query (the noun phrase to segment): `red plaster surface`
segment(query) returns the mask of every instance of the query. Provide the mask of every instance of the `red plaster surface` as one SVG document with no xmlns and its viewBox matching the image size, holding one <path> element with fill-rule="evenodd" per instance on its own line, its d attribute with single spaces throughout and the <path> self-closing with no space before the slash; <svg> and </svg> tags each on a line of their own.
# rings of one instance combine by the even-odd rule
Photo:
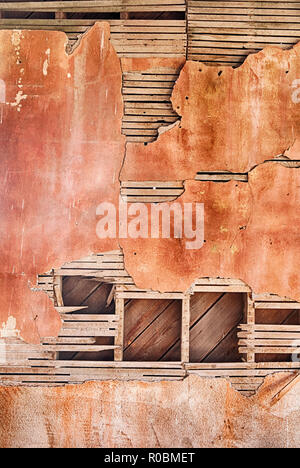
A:
<svg viewBox="0 0 300 468">
<path fill-rule="evenodd" d="M 177 201 L 181 204 L 193 202 L 204 203 L 205 219 L 205 244 L 200 250 L 187 250 L 185 242 L 180 239 L 138 239 L 134 241 L 128 239 L 120 240 L 124 250 L 127 270 L 134 278 L 139 287 L 163 291 L 187 290 L 196 278 L 208 277 L 238 278 L 250 285 L 255 293 L 274 293 L 300 301 L 300 278 L 297 267 L 300 261 L 300 191 L 300 174 L 299 169 L 286 168 L 276 163 L 267 163 L 259 166 L 249 174 L 249 183 L 231 182 L 223 184 L 208 182 L 186 181 L 185 192 Z M 134 248 L 134 256 L 130 255 Z"/>
<path fill-rule="evenodd" d="M 257 54 L 248 56 L 244 64 L 237 69 L 229 67 L 209 67 L 197 62 L 187 62 L 183 68 L 172 95 L 173 108 L 182 117 L 181 124 L 160 136 L 158 140 L 145 146 L 138 143 L 128 143 L 126 160 L 121 175 L 122 180 L 180 180 L 193 179 L 198 171 L 216 171 L 247 172 L 255 166 L 282 153 L 290 147 L 300 132 L 300 103 L 296 80 L 300 78 L 300 44 L 287 52 L 277 48 L 267 48 Z"/>
<path fill-rule="evenodd" d="M 6 84 L 6 103 L 1 103 L 0 145 L 1 149 L 0 170 L 0 252 L 1 264 L 0 269 L 1 323 L 12 315 L 17 321 L 17 328 L 25 340 L 38 343 L 41 336 L 56 335 L 61 327 L 60 320 L 51 303 L 44 295 L 30 290 L 29 286 L 35 284 L 38 274 L 60 266 L 67 261 L 85 256 L 90 253 L 118 248 L 117 240 L 100 241 L 96 235 L 96 208 L 102 200 L 117 203 L 119 191 L 119 173 L 124 155 L 125 141 L 121 133 L 121 121 L 123 110 L 121 91 L 121 72 L 119 60 L 109 41 L 109 25 L 97 24 L 83 39 L 80 45 L 70 57 L 65 52 L 66 37 L 63 33 L 24 31 L 20 32 L 0 31 L 0 77 Z M 21 106 L 15 105 L 17 95 L 24 97 L 18 101 Z"/>
<path fill-rule="evenodd" d="M 221 379 L 202 379 L 196 376 L 190 376 L 182 382 L 162 382 L 156 383 L 134 382 L 104 382 L 53 388 L 0 387 L 0 447 L 43 447 L 73 447 L 134 448 L 138 447 L 153 448 L 214 448 L 286 448 L 299 447 L 300 441 L 299 422 L 300 410 L 299 383 L 274 406 L 270 405 L 272 399 L 290 380 L 289 374 L 276 374 L 267 378 L 256 397 L 247 398 L 234 391 L 226 381 Z"/>
</svg>

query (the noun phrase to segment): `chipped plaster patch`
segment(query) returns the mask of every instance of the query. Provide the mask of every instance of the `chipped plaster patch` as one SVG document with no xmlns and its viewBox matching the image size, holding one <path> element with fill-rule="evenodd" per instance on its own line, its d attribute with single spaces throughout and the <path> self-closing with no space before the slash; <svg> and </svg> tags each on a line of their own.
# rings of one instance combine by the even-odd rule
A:
<svg viewBox="0 0 300 468">
<path fill-rule="evenodd" d="M 9 316 L 7 320 L 7 322 L 3 322 L 0 331 L 0 337 L 3 338 L 17 337 L 17 339 L 20 335 L 20 331 L 16 328 L 16 321 L 15 317 L 11 316 Z"/>
<path fill-rule="evenodd" d="M 22 34 L 21 30 L 14 30 L 12 34 L 11 39 L 12 44 L 14 47 L 18 47 L 19 46 L 21 42 Z"/>
</svg>

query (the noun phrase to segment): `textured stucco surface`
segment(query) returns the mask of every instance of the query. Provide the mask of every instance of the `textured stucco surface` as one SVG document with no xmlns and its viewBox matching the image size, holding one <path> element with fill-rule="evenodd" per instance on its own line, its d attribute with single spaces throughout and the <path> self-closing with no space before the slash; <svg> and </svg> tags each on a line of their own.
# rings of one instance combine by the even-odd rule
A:
<svg viewBox="0 0 300 468">
<path fill-rule="evenodd" d="M 299 385 L 295 387 L 274 406 L 270 406 L 271 398 L 290 380 L 290 374 L 281 373 L 268 377 L 257 395 L 249 399 L 242 396 L 231 388 L 225 380 L 202 379 L 196 376 L 190 376 L 182 382 L 161 382 L 157 383 L 117 382 L 87 383 L 83 385 L 60 388 L 0 388 L 0 447 L 103 447 L 107 448 L 126 447 L 169 447 L 264 448 L 297 447 L 300 443 L 299 418 L 300 414 Z"/>
</svg>

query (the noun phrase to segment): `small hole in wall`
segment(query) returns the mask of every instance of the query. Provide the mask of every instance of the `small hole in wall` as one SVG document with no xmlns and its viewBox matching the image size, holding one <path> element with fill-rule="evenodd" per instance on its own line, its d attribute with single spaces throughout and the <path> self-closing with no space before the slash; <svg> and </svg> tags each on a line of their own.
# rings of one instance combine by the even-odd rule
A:
<svg viewBox="0 0 300 468">
<path fill-rule="evenodd" d="M 222 75 L 223 71 L 222 70 L 218 72 L 218 76 L 220 77 Z"/>
</svg>

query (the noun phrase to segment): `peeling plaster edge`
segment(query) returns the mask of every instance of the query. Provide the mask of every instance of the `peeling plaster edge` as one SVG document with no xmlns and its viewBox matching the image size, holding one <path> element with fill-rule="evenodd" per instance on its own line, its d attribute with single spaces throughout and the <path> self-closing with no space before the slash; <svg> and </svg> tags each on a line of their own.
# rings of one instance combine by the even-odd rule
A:
<svg viewBox="0 0 300 468">
<path fill-rule="evenodd" d="M 171 385 L 191 379 L 196 379 L 202 381 L 215 382 L 226 383 L 229 389 L 231 390 L 242 399 L 252 400 L 254 404 L 271 377 L 283 375 L 292 377 L 288 383 L 283 383 L 281 387 L 276 389 L 275 394 L 269 397 L 269 403 L 266 407 L 259 402 L 258 403 L 266 409 L 271 408 L 289 394 L 294 387 L 293 382 L 300 376 L 300 372 L 296 372 L 291 369 L 290 371 L 286 370 L 275 370 L 262 378 L 263 380 L 256 390 L 253 390 L 254 394 L 250 396 L 243 395 L 240 391 L 234 388 L 229 376 L 219 377 L 212 376 L 210 377 L 204 377 L 200 375 L 186 373 L 186 375 L 176 380 L 168 380 L 163 377 L 151 381 L 146 378 L 133 378 L 127 377 L 126 379 L 114 378 L 98 380 L 89 379 L 82 381 L 67 383 L 24 383 L 17 385 L 14 383 L 0 383 L 0 388 L 4 389 L 7 388 L 36 388 L 34 389 L 45 388 L 49 389 L 53 387 L 61 389 L 70 388 L 78 388 L 90 384 L 100 385 L 104 384 L 125 384 L 129 383 L 138 385 L 140 383 L 145 384 L 149 387 L 154 386 L 158 384 Z M 289 388 L 280 399 L 276 400 L 276 397 L 288 387 Z"/>
</svg>

